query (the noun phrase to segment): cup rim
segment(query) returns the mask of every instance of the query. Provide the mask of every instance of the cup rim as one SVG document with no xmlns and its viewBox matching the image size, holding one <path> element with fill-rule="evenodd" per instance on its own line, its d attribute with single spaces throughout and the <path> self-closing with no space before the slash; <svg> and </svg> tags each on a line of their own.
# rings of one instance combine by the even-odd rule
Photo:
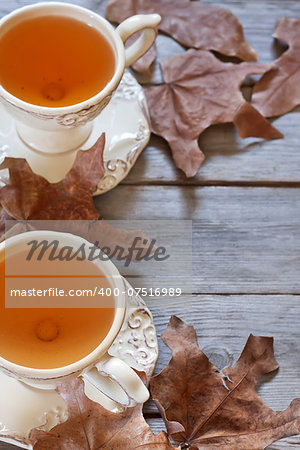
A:
<svg viewBox="0 0 300 450">
<path fill-rule="evenodd" d="M 105 29 L 113 40 L 116 52 L 115 59 L 116 66 L 112 78 L 100 92 L 82 102 L 67 106 L 53 107 L 36 105 L 25 101 L 15 96 L 8 91 L 0 84 L 0 96 L 7 102 L 30 112 L 52 116 L 59 114 L 68 114 L 78 112 L 78 110 L 86 109 L 104 99 L 112 93 L 121 80 L 125 67 L 125 52 L 124 45 L 121 38 L 112 25 L 106 19 L 95 12 L 83 7 L 69 3 L 58 2 L 43 2 L 24 6 L 14 10 L 0 19 L 0 28 L 6 23 L 27 12 L 27 11 L 38 10 L 42 11 L 47 8 L 62 10 L 69 10 L 76 11 L 86 16 L 97 20 Z M 77 19 L 83 21 L 83 19 Z"/>
<path fill-rule="evenodd" d="M 94 350 L 84 357 L 73 363 L 60 367 L 49 369 L 44 369 L 32 368 L 14 363 L 0 356 L 0 372 L 2 367 L 18 376 L 30 379 L 52 379 L 67 376 L 79 372 L 95 363 L 109 348 L 118 334 L 124 322 L 126 307 L 125 287 L 123 283 L 121 275 L 115 265 L 109 259 L 104 261 L 97 261 L 96 264 L 102 267 L 106 266 L 107 272 L 109 271 L 116 286 L 119 290 L 122 306 L 115 307 L 115 315 L 110 330 L 106 336 Z M 15 245 L 25 240 L 28 235 L 34 236 L 42 239 L 53 235 L 53 237 L 61 235 L 67 241 L 78 242 L 90 244 L 90 242 L 80 236 L 69 233 L 62 232 L 33 230 L 22 233 L 8 238 L 0 244 L 0 251 L 4 250 L 7 245 Z"/>
</svg>

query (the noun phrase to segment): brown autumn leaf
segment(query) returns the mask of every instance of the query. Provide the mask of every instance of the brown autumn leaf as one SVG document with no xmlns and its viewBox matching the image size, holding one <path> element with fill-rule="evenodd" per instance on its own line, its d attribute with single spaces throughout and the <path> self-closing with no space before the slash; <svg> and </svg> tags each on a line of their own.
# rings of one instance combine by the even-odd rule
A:
<svg viewBox="0 0 300 450">
<path fill-rule="evenodd" d="M 132 67 L 135 71 L 143 74 L 148 77 L 152 76 L 151 75 L 150 67 L 155 60 L 156 58 L 156 50 L 155 45 L 151 45 L 153 46 L 140 58 L 134 63 Z"/>
<path fill-rule="evenodd" d="M 239 64 L 223 63 L 208 51 L 190 49 L 185 53 L 168 58 L 161 63 L 165 84 L 146 88 L 145 90 L 151 118 L 153 132 L 167 140 L 171 148 L 174 160 L 177 167 L 183 170 L 188 177 L 194 176 L 202 163 L 205 157 L 198 145 L 198 137 L 205 129 L 214 124 L 232 122 L 236 125 L 239 135 L 243 138 L 252 136 L 268 139 L 281 138 L 282 134 L 275 128 L 252 106 L 245 100 L 240 90 L 241 83 L 249 74 L 263 74 L 273 66 L 269 64 L 259 64 L 243 63 Z"/>
<path fill-rule="evenodd" d="M 187 325 L 178 318 L 173 316 L 162 338 L 166 345 L 172 350 L 173 356 L 167 367 L 158 375 L 152 378 L 151 385 L 152 396 L 165 420 L 169 434 L 176 443 L 192 450 L 221 448 L 223 450 L 261 450 L 280 438 L 300 433 L 300 399 L 293 400 L 291 404 L 285 411 L 276 412 L 269 408 L 256 393 L 257 377 L 277 369 L 278 365 L 274 357 L 273 348 L 273 338 L 250 336 L 238 361 L 233 366 L 220 371 L 208 359 L 198 346 L 196 333 L 193 327 Z"/>
<path fill-rule="evenodd" d="M 32 431 L 30 437 L 34 450 L 97 450 L 101 449 L 118 450 L 132 450 L 136 449 L 151 450 L 170 450 L 175 449 L 168 440 L 166 433 L 162 431 L 158 435 L 154 435 L 144 419 L 142 413 L 142 405 L 138 405 L 133 408 L 127 408 L 123 413 L 113 413 L 108 411 L 98 404 L 93 402 L 84 395 L 83 383 L 80 379 L 76 379 L 63 384 L 58 389 L 60 394 L 67 403 L 69 411 L 69 417 L 66 422 L 55 427 L 49 432 L 44 432 L 36 429 Z"/>
<path fill-rule="evenodd" d="M 135 71 L 145 75 L 145 76 L 149 77 L 151 76 L 151 72 L 150 68 L 153 62 L 155 61 L 156 57 L 156 49 L 155 44 L 153 44 L 148 51 L 133 64 L 132 67 Z M 128 39 L 127 44 L 129 46 L 134 43 L 141 34 L 142 33 L 138 32 Z"/>
<path fill-rule="evenodd" d="M 186 47 L 199 49 L 214 50 L 228 56 L 235 56 L 247 61 L 257 61 L 257 54 L 246 41 L 241 24 L 231 11 L 223 8 L 205 5 L 198 2 L 187 0 L 153 0 L 150 2 L 146 0 L 110 0 L 106 9 L 106 16 L 110 21 L 118 23 L 135 14 L 145 14 L 154 12 L 160 14 L 162 18 L 159 29 L 172 37 Z M 151 59 L 147 54 L 148 61 L 142 59 L 134 68 L 140 71 L 139 64 L 143 72 L 145 72 L 153 60 L 154 52 Z"/>
<path fill-rule="evenodd" d="M 255 86 L 252 98 L 252 104 L 266 117 L 278 116 L 286 113 L 295 107 L 300 104 L 300 47 L 299 43 L 300 39 L 300 20 L 285 18 L 283 17 L 277 22 L 273 36 L 278 39 L 283 41 L 289 45 L 289 49 L 280 56 L 274 63 L 274 68 L 265 74 Z"/>
<path fill-rule="evenodd" d="M 10 177 L 8 183 L 0 189 L 0 204 L 7 214 L 18 220 L 57 220 L 61 219 L 70 220 L 78 220 L 82 219 L 89 220 L 97 219 L 100 215 L 95 208 L 92 196 L 96 189 L 97 184 L 104 174 L 103 157 L 103 153 L 105 142 L 105 137 L 103 133 L 92 148 L 86 151 L 80 151 L 78 152 L 73 166 L 64 179 L 57 183 L 51 183 L 41 176 L 34 173 L 25 159 L 17 158 L 6 158 L 0 166 L 0 169 L 8 169 Z"/>
</svg>

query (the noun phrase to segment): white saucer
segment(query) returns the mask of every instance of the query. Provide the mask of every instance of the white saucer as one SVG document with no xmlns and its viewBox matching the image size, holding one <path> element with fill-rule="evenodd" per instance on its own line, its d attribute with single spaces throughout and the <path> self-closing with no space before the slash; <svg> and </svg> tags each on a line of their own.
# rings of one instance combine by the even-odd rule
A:
<svg viewBox="0 0 300 450">
<path fill-rule="evenodd" d="M 104 152 L 105 170 L 105 176 L 100 182 L 95 195 L 101 194 L 115 187 L 122 179 L 126 177 L 141 152 L 148 143 L 150 136 L 150 122 L 145 98 L 142 88 L 136 80 L 129 72 L 125 72 L 121 82 L 114 96 L 109 104 L 100 115 L 94 120 L 92 133 L 81 149 L 88 149 L 93 145 L 102 132 L 106 132 L 106 144 Z M 26 158 L 34 172 L 44 177 L 51 182 L 57 182 L 61 180 L 71 167 L 76 155 L 76 151 L 62 154 L 51 155 L 34 151 L 20 139 L 16 131 L 14 121 L 0 104 L 0 162 L 6 156 L 18 158 Z"/>
<path fill-rule="evenodd" d="M 43 391 L 28 386 L 0 372 L 0 441 L 16 445 L 22 448 L 31 449 L 28 439 L 31 428 L 37 428 L 47 431 L 66 420 L 68 416 L 66 404 L 62 398 L 54 391 Z M 142 299 L 138 295 L 128 297 L 128 308 L 126 318 L 122 329 L 109 350 L 109 354 L 120 358 L 136 370 L 146 372 L 148 380 L 152 374 L 158 357 L 158 346 L 156 333 L 152 315 Z M 123 408 L 108 399 L 87 382 L 85 382 L 85 392 L 87 396 L 111 411 L 116 412 Z M 125 282 L 129 288 L 129 282 Z"/>
</svg>

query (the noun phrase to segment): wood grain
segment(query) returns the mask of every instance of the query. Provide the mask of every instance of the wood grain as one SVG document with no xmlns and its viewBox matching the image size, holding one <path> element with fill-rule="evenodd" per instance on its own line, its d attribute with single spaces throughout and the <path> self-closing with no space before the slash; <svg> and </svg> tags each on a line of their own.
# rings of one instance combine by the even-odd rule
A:
<svg viewBox="0 0 300 450">
<path fill-rule="evenodd" d="M 184 219 L 193 218 L 193 272 L 194 276 L 193 293 L 300 293 L 300 235 L 299 231 L 300 213 L 300 197 L 298 189 L 276 188 L 197 187 L 159 186 L 120 186 L 114 190 L 96 199 L 96 204 L 102 216 L 108 219 L 116 219 L 120 216 L 124 219 Z"/>
<path fill-rule="evenodd" d="M 249 138 L 243 140 L 239 138 L 233 125 L 229 124 L 212 126 L 202 134 L 199 140 L 199 145 L 207 158 L 195 177 L 187 179 L 181 171 L 175 168 L 168 145 L 163 139 L 156 136 L 152 137 L 150 143 L 140 156 L 136 164 L 128 176 L 122 183 L 126 184 L 197 185 L 242 185 L 271 186 L 283 184 L 300 186 L 299 155 L 298 136 L 295 130 L 299 127 L 300 115 L 300 109 L 296 107 L 294 111 L 274 121 L 274 125 L 285 134 L 285 138 L 281 140 L 265 141 Z"/>
</svg>

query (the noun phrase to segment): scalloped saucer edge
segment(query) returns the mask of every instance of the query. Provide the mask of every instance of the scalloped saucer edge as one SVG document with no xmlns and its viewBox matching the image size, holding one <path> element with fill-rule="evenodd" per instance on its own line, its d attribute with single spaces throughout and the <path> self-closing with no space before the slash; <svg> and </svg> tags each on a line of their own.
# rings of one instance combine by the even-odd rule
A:
<svg viewBox="0 0 300 450">
<path fill-rule="evenodd" d="M 145 96 L 142 88 L 135 78 L 126 70 L 120 84 L 109 104 L 93 122 L 92 132 L 87 140 L 81 148 L 85 150 L 91 147 L 104 130 L 106 137 L 106 143 L 104 153 L 105 174 L 100 182 L 94 195 L 102 194 L 114 188 L 125 178 L 135 163 L 136 159 L 148 143 L 151 134 L 149 116 Z M 24 143 L 17 134 L 14 121 L 1 104 L 0 106 L 0 163 L 6 156 L 23 158 L 27 160 L 34 172 L 44 177 L 51 182 L 59 182 L 73 165 L 77 150 L 61 154 L 51 154 L 43 153 L 33 150 Z"/>
</svg>

